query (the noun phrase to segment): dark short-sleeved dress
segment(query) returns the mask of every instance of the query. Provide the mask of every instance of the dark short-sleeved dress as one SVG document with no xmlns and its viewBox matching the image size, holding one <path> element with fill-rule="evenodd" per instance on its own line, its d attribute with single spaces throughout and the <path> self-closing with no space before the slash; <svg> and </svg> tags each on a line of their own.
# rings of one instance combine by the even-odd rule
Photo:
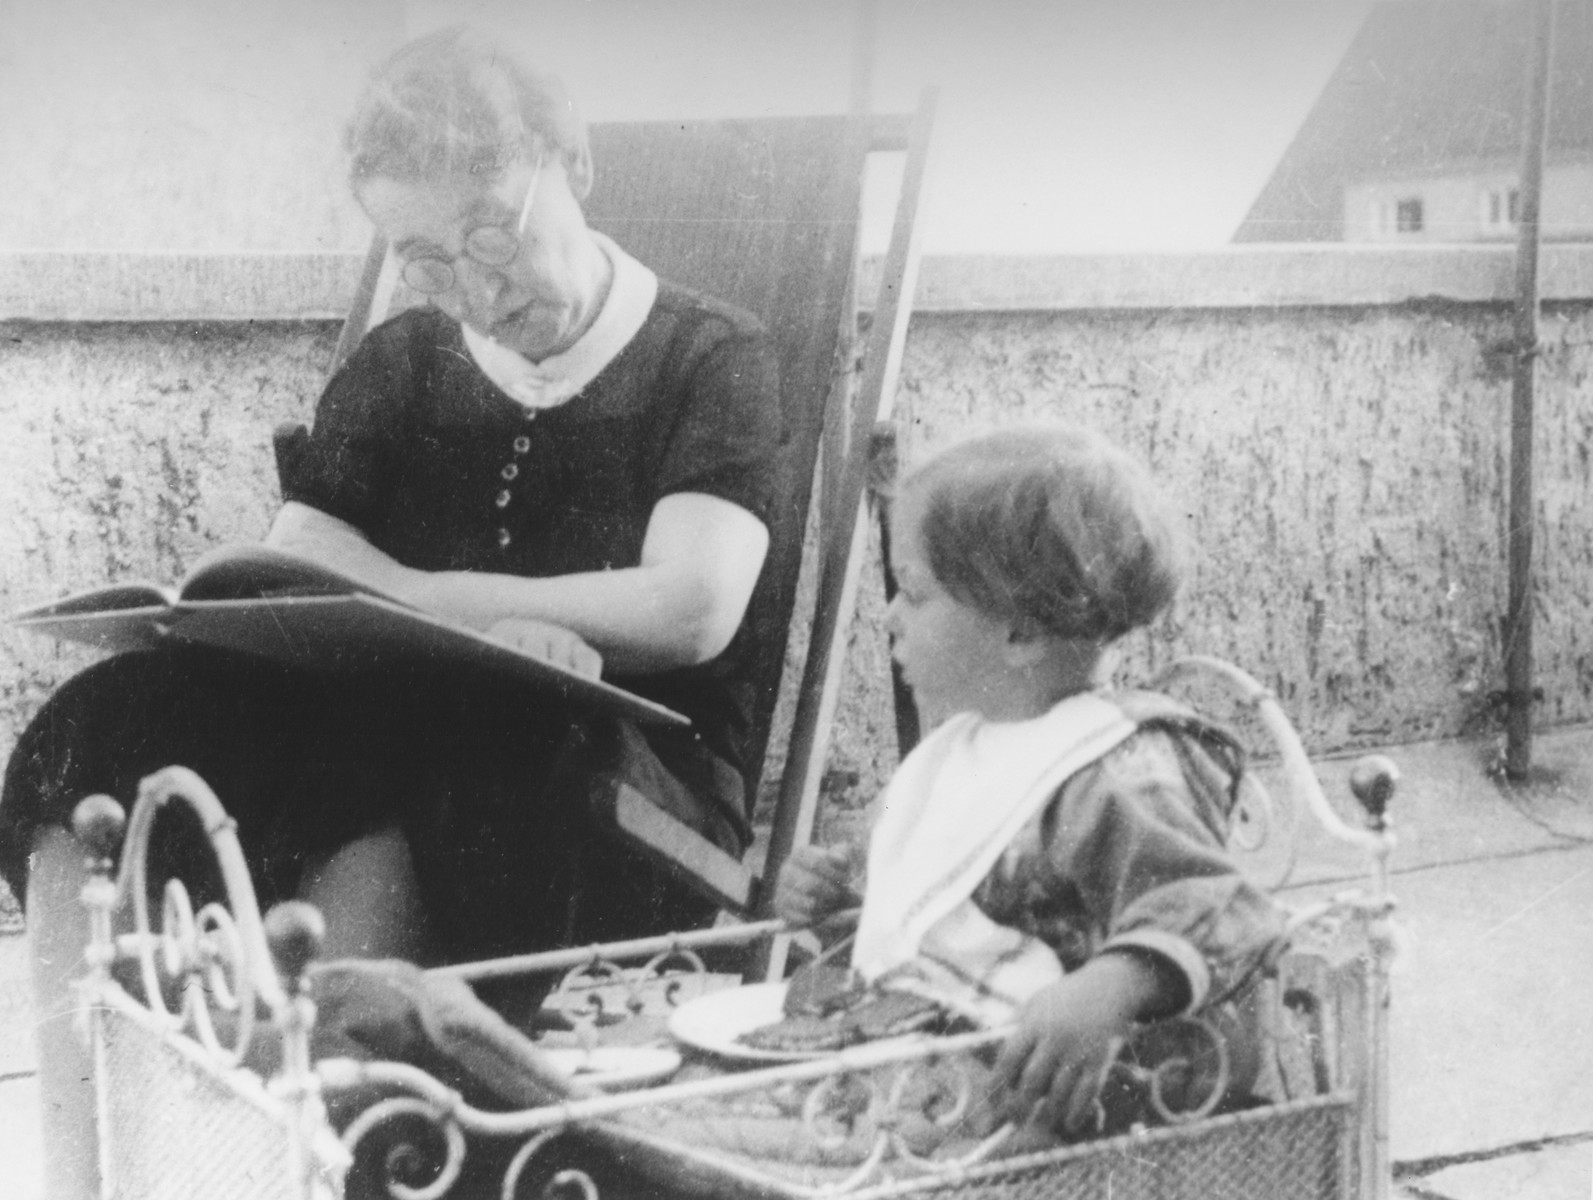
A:
<svg viewBox="0 0 1593 1200">
<path fill-rule="evenodd" d="M 734 853 L 746 845 L 752 682 L 768 626 L 748 619 L 725 652 L 705 665 L 612 681 L 690 716 L 691 730 L 643 727 L 476 678 L 458 678 L 424 663 L 393 663 L 365 676 L 312 675 L 208 649 L 118 655 L 64 684 L 25 731 L 8 766 L 0 806 L 0 874 L 22 896 L 29 848 L 40 825 L 64 821 L 82 796 L 105 791 L 130 804 L 140 777 L 171 762 L 197 769 L 236 819 L 264 904 L 294 894 L 306 863 L 374 829 L 395 823 L 406 831 L 435 937 L 447 958 L 465 959 L 674 928 L 704 920 L 712 906 L 608 833 L 602 823 L 603 797 L 624 778 Z M 766 520 L 779 500 L 781 424 L 773 349 L 753 317 L 663 281 L 642 328 L 576 396 L 555 408 L 529 410 L 490 383 L 467 351 L 458 325 L 434 310 L 412 310 L 374 330 L 322 394 L 313 428 L 279 450 L 283 495 L 351 523 L 380 549 L 409 567 L 543 576 L 635 566 L 653 505 L 669 493 L 708 493 Z"/>
</svg>

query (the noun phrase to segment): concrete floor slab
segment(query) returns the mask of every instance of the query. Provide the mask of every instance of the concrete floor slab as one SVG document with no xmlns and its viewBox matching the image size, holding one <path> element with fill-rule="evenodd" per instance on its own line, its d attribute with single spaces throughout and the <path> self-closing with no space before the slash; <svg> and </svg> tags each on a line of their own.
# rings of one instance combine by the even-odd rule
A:
<svg viewBox="0 0 1593 1200">
<path fill-rule="evenodd" d="M 1593 1140 L 1548 1146 L 1529 1153 L 1511 1155 L 1455 1166 L 1425 1177 L 1410 1189 L 1411 1194 L 1448 1200 L 1586 1200 L 1593 1192 Z"/>
<path fill-rule="evenodd" d="M 1521 785 L 1505 783 L 1494 771 L 1502 751 L 1497 737 L 1416 744 L 1383 751 L 1400 769 L 1401 777 L 1391 811 L 1399 841 L 1394 865 L 1400 870 L 1538 850 L 1593 838 L 1593 729 L 1578 728 L 1539 735 L 1533 742 L 1533 777 Z M 1301 831 L 1301 860 L 1294 877 L 1300 884 L 1358 877 L 1362 869 L 1358 855 L 1308 828 Z M 1360 755 L 1315 760 L 1313 766 L 1326 795 L 1345 821 L 1359 828 L 1363 819 L 1349 789 L 1349 777 Z"/>
<path fill-rule="evenodd" d="M 1391 1096 L 1393 1154 L 1397 1160 L 1417 1159 L 1593 1130 L 1593 1074 L 1587 1050 L 1593 1041 L 1593 845 L 1442 867 L 1396 875 L 1394 889 L 1407 938 L 1393 982 Z"/>
<path fill-rule="evenodd" d="M 43 1200 L 42 1140 L 37 1085 L 32 1077 L 0 1079 L 0 1195 L 10 1200 Z"/>
<path fill-rule="evenodd" d="M 27 962 L 25 937 L 17 934 L 0 935 L 0 1079 L 34 1070 L 36 1056 L 32 1032 L 32 994 Z"/>
<path fill-rule="evenodd" d="M 1386 751 L 1403 773 L 1392 808 L 1399 840 L 1392 862 L 1392 888 L 1404 937 L 1392 989 L 1392 1141 L 1397 1162 L 1448 1155 L 1593 1130 L 1593 1072 L 1582 1049 L 1593 1041 L 1593 848 L 1593 730 L 1573 728 L 1535 738 L 1533 776 L 1523 784 L 1507 784 L 1490 770 L 1502 749 L 1494 739 L 1419 744 Z M 1302 829 L 1301 856 L 1285 898 L 1298 903 L 1332 893 L 1366 877 L 1362 855 Z M 1328 797 L 1348 822 L 1360 822 L 1347 782 L 1358 756 L 1315 761 L 1314 767 Z"/>
<path fill-rule="evenodd" d="M 1593 872 L 1593 845 L 1559 845 L 1535 851 L 1395 872 L 1392 882 L 1401 937 L 1391 989 L 1391 1143 L 1396 1163 L 1446 1156 L 1593 1131 L 1593 1074 L 1587 1049 L 1593 1042 Z M 1340 891 L 1341 884 L 1324 884 L 1290 893 L 1300 901 Z"/>
</svg>

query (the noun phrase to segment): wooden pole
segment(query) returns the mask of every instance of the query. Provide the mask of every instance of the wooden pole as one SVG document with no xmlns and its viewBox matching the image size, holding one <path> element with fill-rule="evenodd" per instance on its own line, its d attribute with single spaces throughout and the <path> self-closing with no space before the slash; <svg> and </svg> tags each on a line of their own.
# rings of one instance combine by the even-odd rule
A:
<svg viewBox="0 0 1593 1200">
<path fill-rule="evenodd" d="M 1524 102 L 1525 124 L 1519 191 L 1519 220 L 1516 264 L 1517 300 L 1513 341 L 1515 353 L 1512 394 L 1509 518 L 1509 597 L 1505 628 L 1507 719 L 1506 776 L 1514 781 L 1527 778 L 1531 768 L 1531 731 L 1534 696 L 1533 678 L 1532 601 L 1534 381 L 1537 355 L 1538 269 L 1542 175 L 1550 84 L 1550 60 L 1554 28 L 1554 0 L 1531 0 L 1532 30 L 1529 70 Z"/>
</svg>

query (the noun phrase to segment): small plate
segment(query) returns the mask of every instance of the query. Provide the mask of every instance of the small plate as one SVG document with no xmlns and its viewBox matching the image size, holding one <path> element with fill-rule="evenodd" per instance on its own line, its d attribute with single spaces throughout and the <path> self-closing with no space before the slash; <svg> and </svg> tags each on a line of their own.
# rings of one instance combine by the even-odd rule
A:
<svg viewBox="0 0 1593 1200">
<path fill-rule="evenodd" d="M 749 1046 L 737 1040 L 746 1034 L 784 1019 L 783 1004 L 787 989 L 785 982 L 748 985 L 705 994 L 680 1006 L 671 1014 L 668 1029 L 675 1038 L 686 1045 L 730 1059 L 752 1062 L 792 1062 L 822 1057 L 834 1051 L 780 1051 Z"/>
<path fill-rule="evenodd" d="M 555 1068 L 569 1075 L 577 1081 L 605 1089 L 621 1089 L 641 1086 L 667 1079 L 682 1065 L 682 1058 L 678 1050 L 665 1046 L 598 1046 L 589 1050 L 571 1047 L 542 1049 L 541 1053 L 547 1057 Z"/>
</svg>

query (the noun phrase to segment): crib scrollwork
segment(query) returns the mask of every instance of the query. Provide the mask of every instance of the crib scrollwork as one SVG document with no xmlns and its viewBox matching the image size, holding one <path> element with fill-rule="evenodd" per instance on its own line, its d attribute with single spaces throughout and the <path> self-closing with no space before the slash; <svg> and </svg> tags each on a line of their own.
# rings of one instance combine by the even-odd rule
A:
<svg viewBox="0 0 1593 1200">
<path fill-rule="evenodd" d="M 579 1027 L 593 1029 L 645 1013 L 671 1010 L 697 993 L 711 975 L 702 957 L 687 947 L 668 946 L 640 965 L 627 965 L 598 953 L 566 971 L 545 1001 L 545 1007 L 560 1012 Z"/>
<path fill-rule="evenodd" d="M 75 813 L 74 828 L 88 851 L 89 880 L 82 896 L 91 913 L 90 989 L 104 986 L 118 963 L 135 964 L 145 1003 L 153 1019 L 172 1031 L 189 1031 L 224 1070 L 244 1061 L 254 1040 L 258 1010 L 280 1013 L 288 999 L 273 969 L 263 924 L 233 824 L 216 797 L 192 770 L 171 766 L 144 779 L 131 818 L 122 822 L 120 806 L 108 796 L 93 796 L 81 802 Z M 160 886 L 159 918 L 154 917 L 149 873 L 154 823 L 162 808 L 179 803 L 188 805 L 198 817 L 219 866 L 226 897 L 195 908 L 185 883 L 173 877 Z M 115 927 L 130 914 L 132 930 L 118 934 Z M 112 878 L 117 842 L 121 842 L 120 864 Z"/>
<path fill-rule="evenodd" d="M 493 1141 L 503 1148 L 486 1161 L 508 1163 L 491 1169 L 503 1200 L 536 1196 L 597 1197 L 601 1182 L 559 1149 L 585 1136 L 599 1143 L 693 1130 L 699 1145 L 716 1147 L 754 1171 L 778 1169 L 782 1186 L 816 1198 L 842 1197 L 906 1178 L 954 1177 L 1003 1156 L 1023 1131 L 993 1114 L 989 1056 L 1005 1035 L 1000 1030 L 937 1037 L 923 1036 L 852 1046 L 821 1059 L 688 1079 L 638 1091 L 598 1095 L 505 1114 L 477 1109 L 429 1074 L 404 1064 L 325 1060 L 316 1066 L 327 1093 L 380 1090 L 385 1097 L 366 1107 L 342 1135 L 351 1155 L 359 1150 L 392 1200 L 432 1200 L 447 1193 L 466 1170 L 466 1155 L 484 1154 Z M 1155 1035 L 1136 1040 L 1109 1073 L 1136 1098 L 1131 1120 L 1099 1108 L 1100 1133 L 1195 1122 L 1212 1113 L 1229 1084 L 1229 1056 L 1220 1031 L 1204 1020 L 1183 1018 L 1145 1028 Z M 787 1162 L 775 1169 L 757 1152 L 779 1141 Z"/>
<path fill-rule="evenodd" d="M 89 796 L 74 809 L 73 829 L 86 852 L 87 879 L 81 895 L 90 917 L 89 969 L 79 983 L 86 1037 L 102 1070 L 107 1010 L 137 1014 L 137 1022 L 168 1043 L 199 1053 L 219 1076 L 247 1076 L 258 1059 L 278 1062 L 262 1093 L 279 1122 L 290 1127 L 288 1172 L 296 1182 L 296 1196 L 332 1196 L 347 1162 L 336 1140 L 329 1137 L 317 1079 L 309 1064 L 314 1007 L 308 996 L 305 974 L 325 932 L 319 913 L 308 904 L 284 904 L 262 920 L 234 825 L 211 790 L 194 772 L 174 765 L 143 779 L 130 819 L 111 796 Z M 223 895 L 197 907 L 181 879 L 166 879 L 155 892 L 150 879 L 153 830 L 162 808 L 185 804 L 198 818 L 219 871 Z M 262 1021 L 275 1033 L 274 1044 L 258 1054 Z M 142 993 L 135 1001 L 125 987 Z"/>
</svg>

